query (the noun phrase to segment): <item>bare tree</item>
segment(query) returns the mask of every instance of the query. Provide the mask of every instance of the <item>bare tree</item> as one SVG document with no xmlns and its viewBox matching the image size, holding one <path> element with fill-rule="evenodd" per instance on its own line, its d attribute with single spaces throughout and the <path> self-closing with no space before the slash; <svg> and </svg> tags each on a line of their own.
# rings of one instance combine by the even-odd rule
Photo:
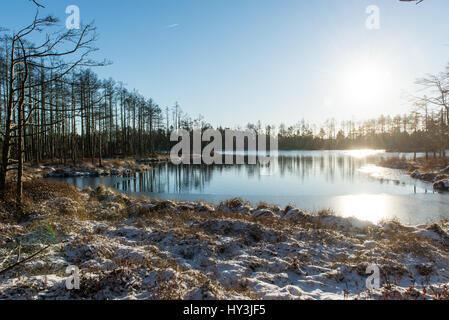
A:
<svg viewBox="0 0 449 320">
<path fill-rule="evenodd" d="M 10 158 L 10 154 L 13 137 L 16 141 L 17 172 L 17 202 L 21 203 L 22 193 L 23 149 L 23 139 L 26 133 L 25 127 L 38 125 L 31 122 L 35 111 L 42 107 L 39 98 L 34 98 L 32 91 L 43 85 L 59 81 L 78 66 L 93 64 L 86 58 L 90 53 L 96 50 L 92 45 L 95 40 L 95 35 L 93 25 L 88 25 L 79 30 L 75 29 L 51 33 L 47 32 L 44 41 L 38 45 L 34 45 L 26 39 L 36 33 L 40 33 L 49 28 L 57 27 L 58 20 L 51 16 L 39 18 L 37 13 L 32 23 L 21 30 L 7 38 L 9 44 L 7 77 L 7 98 L 5 114 L 5 126 L 1 136 L 2 154 L 2 159 L 0 167 L 0 190 L 5 191 L 7 172 L 15 161 Z M 30 76 L 31 72 L 37 69 L 51 71 L 52 77 L 41 82 L 33 82 Z M 74 60 L 66 61 L 61 58 L 71 56 Z M 13 113 L 18 115 L 14 124 Z M 44 62 L 51 60 L 51 65 Z"/>
</svg>

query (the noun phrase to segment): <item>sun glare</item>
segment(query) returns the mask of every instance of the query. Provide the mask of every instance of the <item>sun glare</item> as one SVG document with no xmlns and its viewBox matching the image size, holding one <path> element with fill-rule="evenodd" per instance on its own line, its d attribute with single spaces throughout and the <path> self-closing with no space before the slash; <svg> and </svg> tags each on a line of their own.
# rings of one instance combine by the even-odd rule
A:
<svg viewBox="0 0 449 320">
<path fill-rule="evenodd" d="M 366 157 L 374 155 L 385 152 L 382 150 L 364 149 L 360 149 L 358 150 L 351 150 L 345 151 L 345 154 L 347 154 L 351 156 L 352 157 L 361 159 L 362 158 L 366 158 Z"/>
<path fill-rule="evenodd" d="M 363 61 L 357 62 L 345 68 L 341 81 L 342 87 L 342 93 L 346 99 L 356 103 L 368 103 L 372 102 L 384 94 L 387 88 L 386 83 L 389 76 L 387 69 L 377 62 L 372 60 Z"/>
<path fill-rule="evenodd" d="M 336 205 L 339 211 L 345 217 L 354 217 L 359 219 L 363 221 L 369 221 L 375 223 L 377 223 L 383 219 L 392 218 L 389 214 L 389 208 L 391 208 L 391 200 L 388 196 L 384 195 L 374 195 L 362 194 L 360 195 L 352 195 L 339 197 Z"/>
</svg>

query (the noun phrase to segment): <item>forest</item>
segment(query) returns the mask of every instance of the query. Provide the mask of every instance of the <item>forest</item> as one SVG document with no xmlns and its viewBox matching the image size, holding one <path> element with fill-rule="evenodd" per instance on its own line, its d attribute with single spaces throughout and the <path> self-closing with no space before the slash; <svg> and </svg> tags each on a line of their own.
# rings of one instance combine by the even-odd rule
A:
<svg viewBox="0 0 449 320">
<path fill-rule="evenodd" d="M 99 161 L 103 158 L 124 157 L 140 157 L 168 151 L 175 142 L 170 142 L 170 132 L 180 128 L 191 131 L 196 123 L 204 130 L 212 127 L 201 115 L 194 117 L 183 111 L 177 102 L 170 106 L 160 106 L 150 97 L 145 97 L 135 90 L 127 88 L 119 79 L 100 79 L 93 69 L 106 66 L 111 62 L 90 60 L 90 55 L 99 49 L 94 46 L 97 36 L 95 27 L 90 23 L 79 29 L 57 31 L 58 21 L 53 15 L 42 18 L 37 14 L 33 22 L 14 34 L 2 28 L 0 44 L 0 191 L 5 189 L 7 172 L 13 170 L 17 173 L 18 190 L 21 189 L 21 174 L 25 162 L 38 164 L 45 160 L 56 161 L 62 164 L 73 163 L 82 160 Z M 437 153 L 444 157 L 447 144 L 449 117 L 449 68 L 437 75 L 427 75 L 415 82 L 422 88 L 418 96 L 410 95 L 410 113 L 394 116 L 382 115 L 375 119 L 337 122 L 331 118 L 319 126 L 300 119 L 294 125 L 250 123 L 244 128 L 232 129 L 253 129 L 260 133 L 277 133 L 279 140 L 279 148 L 287 150 L 298 149 L 318 150 L 332 149 L 370 148 L 416 152 Z"/>
</svg>

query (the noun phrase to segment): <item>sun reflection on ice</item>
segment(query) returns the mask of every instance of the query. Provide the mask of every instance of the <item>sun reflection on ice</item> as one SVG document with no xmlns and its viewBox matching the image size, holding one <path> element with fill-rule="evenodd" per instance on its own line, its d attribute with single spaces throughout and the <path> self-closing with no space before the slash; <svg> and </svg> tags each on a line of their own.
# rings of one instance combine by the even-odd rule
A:
<svg viewBox="0 0 449 320">
<path fill-rule="evenodd" d="M 391 198 L 386 195 L 374 195 L 362 194 L 360 195 L 351 195 L 338 197 L 336 203 L 337 208 L 335 209 L 344 217 L 354 217 L 360 220 L 374 222 L 372 223 L 377 223 L 384 219 L 393 218 L 388 213 L 392 206 Z"/>
<path fill-rule="evenodd" d="M 374 165 L 368 165 L 363 167 L 358 171 L 368 174 L 373 177 L 386 177 L 388 173 L 388 170 L 385 168 Z"/>
<path fill-rule="evenodd" d="M 382 150 L 363 149 L 359 149 L 361 150 L 351 150 L 345 151 L 346 154 L 351 156 L 357 158 L 361 159 L 366 157 L 375 155 L 380 153 L 384 153 L 386 151 Z"/>
</svg>

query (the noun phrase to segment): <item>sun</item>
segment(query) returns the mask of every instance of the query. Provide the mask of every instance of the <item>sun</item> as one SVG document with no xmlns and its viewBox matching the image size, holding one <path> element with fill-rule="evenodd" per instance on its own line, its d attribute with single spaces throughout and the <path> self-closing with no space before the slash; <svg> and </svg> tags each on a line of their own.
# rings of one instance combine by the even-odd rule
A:
<svg viewBox="0 0 449 320">
<path fill-rule="evenodd" d="M 368 104 L 377 101 L 384 94 L 387 89 L 387 85 L 389 77 L 389 71 L 379 62 L 367 59 L 368 60 L 359 61 L 352 63 L 345 68 L 344 69 L 341 79 L 341 94 L 348 100 L 354 103 L 361 103 Z"/>
</svg>

